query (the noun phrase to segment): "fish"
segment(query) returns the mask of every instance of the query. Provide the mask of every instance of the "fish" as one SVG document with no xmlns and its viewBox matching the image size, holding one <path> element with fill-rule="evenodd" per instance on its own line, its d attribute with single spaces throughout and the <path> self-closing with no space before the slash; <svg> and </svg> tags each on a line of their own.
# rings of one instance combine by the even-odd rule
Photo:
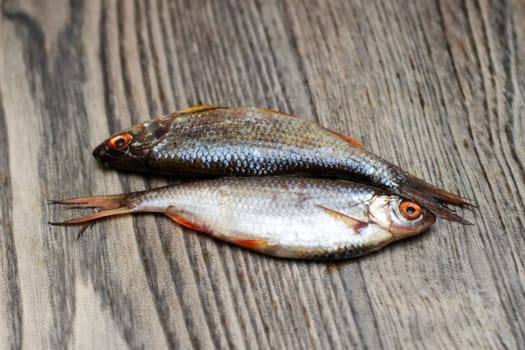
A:
<svg viewBox="0 0 525 350">
<path fill-rule="evenodd" d="M 84 197 L 52 201 L 56 204 L 67 205 L 77 208 L 96 208 L 100 211 L 61 222 L 49 222 L 54 225 L 86 224 L 105 217 L 133 213 L 159 213 L 164 214 L 182 226 L 208 234 L 213 237 L 260 253 L 282 258 L 317 260 L 340 260 L 360 256 L 377 250 L 394 241 L 421 233 L 436 221 L 434 214 L 417 204 L 368 185 L 342 180 L 288 176 L 267 177 L 227 177 L 178 183 L 150 190 L 125 194 Z"/>
<path fill-rule="evenodd" d="M 304 176 L 338 178 L 367 183 L 418 203 L 442 218 L 465 224 L 470 223 L 454 212 L 448 205 L 471 205 L 467 199 L 426 182 L 365 149 L 362 143 L 341 133 L 323 127 L 317 123 L 281 112 L 262 108 L 238 107 L 227 107 L 208 105 L 199 105 L 135 125 L 110 137 L 95 148 L 93 154 L 104 166 L 120 170 L 135 171 L 182 177 L 261 176 L 295 174 Z"/>
</svg>

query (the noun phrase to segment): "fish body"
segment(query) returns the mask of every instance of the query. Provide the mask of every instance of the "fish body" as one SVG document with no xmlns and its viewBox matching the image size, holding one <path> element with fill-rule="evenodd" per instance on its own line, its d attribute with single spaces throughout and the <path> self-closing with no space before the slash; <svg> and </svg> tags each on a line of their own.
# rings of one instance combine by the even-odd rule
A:
<svg viewBox="0 0 525 350">
<path fill-rule="evenodd" d="M 393 241 L 422 232 L 435 221 L 435 216 L 417 204 L 369 186 L 343 180 L 290 177 L 232 177 L 198 181 L 167 186 L 147 191 L 121 195 L 87 197 L 58 201 L 58 203 L 84 207 L 98 207 L 106 210 L 64 222 L 63 224 L 77 224 L 112 215 L 139 212 L 156 212 L 165 214 L 181 225 L 209 234 L 214 237 L 258 252 L 278 257 L 323 260 L 345 259 L 362 255 L 378 249 Z"/>
<path fill-rule="evenodd" d="M 113 136 L 98 146 L 92 153 L 105 165 L 116 169 L 175 175 L 181 177 L 255 176 L 291 174 L 304 174 L 316 177 L 327 177 L 353 180 L 370 184 L 419 203 L 437 215 L 453 221 L 465 222 L 445 205 L 449 204 L 462 205 L 468 203 L 463 198 L 427 183 L 406 172 L 397 166 L 364 149 L 361 143 L 349 137 L 323 127 L 313 122 L 272 110 L 257 108 L 197 106 L 134 126 Z"/>
</svg>

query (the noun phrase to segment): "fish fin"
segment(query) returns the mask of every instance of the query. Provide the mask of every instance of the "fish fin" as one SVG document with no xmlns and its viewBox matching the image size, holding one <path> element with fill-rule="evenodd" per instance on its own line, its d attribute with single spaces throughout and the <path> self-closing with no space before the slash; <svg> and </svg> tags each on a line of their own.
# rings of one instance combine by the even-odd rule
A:
<svg viewBox="0 0 525 350">
<path fill-rule="evenodd" d="M 215 105 L 206 105 L 198 104 L 200 105 L 195 105 L 175 112 L 175 116 L 178 116 L 183 114 L 196 113 L 220 108 L 224 108 L 226 107 Z"/>
<path fill-rule="evenodd" d="M 418 204 L 419 203 L 436 216 L 449 221 L 454 222 L 460 223 L 464 225 L 473 225 L 473 224 L 459 215 L 453 210 L 446 206 L 438 202 L 434 201 L 423 200 L 419 200 Z"/>
<path fill-rule="evenodd" d="M 476 205 L 469 202 L 469 200 L 458 195 L 450 192 L 446 190 L 431 184 L 410 174 L 406 174 L 409 183 L 411 187 L 415 190 L 431 194 L 436 199 L 447 204 L 465 206 L 471 206 L 476 207 Z"/>
<path fill-rule="evenodd" d="M 164 213 L 166 215 L 178 224 L 184 227 L 209 234 L 213 236 L 213 232 L 209 228 L 204 225 L 196 223 L 181 217 L 181 214 L 169 213 Z M 268 242 L 263 240 L 255 239 L 221 239 L 234 244 L 248 249 L 255 250 L 259 250 L 268 246 Z"/>
<path fill-rule="evenodd" d="M 427 193 L 416 190 L 404 189 L 403 188 L 397 191 L 400 196 L 404 197 L 416 202 L 425 208 L 438 217 L 442 218 L 449 221 L 456 222 L 466 225 L 471 225 L 473 224 L 464 219 L 460 216 L 453 210 L 445 205 L 443 202 L 438 200 L 434 197 Z"/>
<path fill-rule="evenodd" d="M 346 142 L 350 143 L 350 144 L 359 148 L 364 148 L 364 145 L 359 141 L 351 137 L 336 131 L 327 128 L 323 128 L 326 130 L 337 136 Z M 267 108 L 257 108 L 257 110 L 270 113 L 279 114 L 284 116 L 302 119 L 311 123 L 318 125 L 317 123 L 312 121 L 306 120 L 297 116 L 291 115 L 280 111 Z"/>
<path fill-rule="evenodd" d="M 402 197 L 412 200 L 421 205 L 437 216 L 452 222 L 457 222 L 466 225 L 471 225 L 471 223 L 460 216 L 453 210 L 446 205 L 470 206 L 475 207 L 477 206 L 471 203 L 467 199 L 430 184 L 410 174 L 406 174 L 406 178 L 395 192 Z"/>
<path fill-rule="evenodd" d="M 202 232 L 209 234 L 213 234 L 211 233 L 213 232 L 204 225 L 192 222 L 192 221 L 185 219 L 180 216 L 180 214 L 169 213 L 165 213 L 166 217 L 167 216 L 178 224 L 187 228 Z"/>
<path fill-rule="evenodd" d="M 59 200 L 49 200 L 48 203 L 51 204 L 69 205 L 69 208 L 100 208 L 108 210 L 118 208 L 122 206 L 123 202 L 128 195 L 126 194 L 121 194 L 119 195 L 105 195 L 99 196 L 81 197 Z"/>
<path fill-rule="evenodd" d="M 268 242 L 264 240 L 256 239 L 242 239 L 238 240 L 233 240 L 230 242 L 241 247 L 253 250 L 258 250 L 264 248 L 268 246 Z"/>
<path fill-rule="evenodd" d="M 132 210 L 126 207 L 122 207 L 120 208 L 106 210 L 71 219 L 61 222 L 47 222 L 51 225 L 63 226 L 68 225 L 73 225 L 85 223 L 100 219 L 105 217 L 130 213 Z"/>
<path fill-rule="evenodd" d="M 327 265 L 326 270 L 327 273 L 332 273 L 336 272 L 340 270 L 347 265 L 351 263 L 351 260 L 346 260 L 344 261 L 332 262 Z"/>
<path fill-rule="evenodd" d="M 52 225 L 72 225 L 90 222 L 99 219 L 110 216 L 130 213 L 132 210 L 127 205 L 127 200 L 130 194 L 122 194 L 118 195 L 106 195 L 100 196 L 80 197 L 61 200 L 53 200 L 49 201 L 50 204 L 69 205 L 69 208 L 99 208 L 104 210 L 94 213 L 74 218 L 61 222 L 48 222 Z"/>
<path fill-rule="evenodd" d="M 297 118 L 302 119 L 302 118 L 280 111 L 269 108 L 255 108 L 256 110 L 269 113 L 277 114 L 282 115 L 288 117 Z"/>
<path fill-rule="evenodd" d="M 364 148 L 364 145 L 359 141 L 351 137 L 339 132 L 324 128 L 328 131 L 342 139 L 344 141 L 352 145 L 353 146 L 360 148 Z"/>
<path fill-rule="evenodd" d="M 359 234 L 361 230 L 362 230 L 367 227 L 369 223 L 352 217 L 338 211 L 319 205 L 320 208 L 322 209 L 330 215 L 335 218 L 343 221 L 352 228 L 355 234 Z"/>
</svg>

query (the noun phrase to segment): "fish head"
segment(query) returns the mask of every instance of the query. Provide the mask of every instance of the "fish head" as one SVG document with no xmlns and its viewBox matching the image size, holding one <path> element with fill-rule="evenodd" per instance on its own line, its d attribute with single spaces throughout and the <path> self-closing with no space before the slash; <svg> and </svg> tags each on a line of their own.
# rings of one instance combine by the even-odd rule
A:
<svg viewBox="0 0 525 350">
<path fill-rule="evenodd" d="M 391 232 L 395 239 L 399 239 L 418 234 L 425 230 L 435 222 L 435 215 L 425 208 L 414 202 L 407 200 L 395 195 L 382 195 L 374 197 L 369 207 L 369 216 L 375 223 Z"/>
<path fill-rule="evenodd" d="M 123 131 L 113 135 L 95 148 L 93 152 L 94 157 L 104 166 L 123 170 L 143 171 L 147 169 L 147 159 L 156 142 L 167 132 L 169 125 L 165 117 L 161 117 L 150 121 L 135 125 Z"/>
</svg>

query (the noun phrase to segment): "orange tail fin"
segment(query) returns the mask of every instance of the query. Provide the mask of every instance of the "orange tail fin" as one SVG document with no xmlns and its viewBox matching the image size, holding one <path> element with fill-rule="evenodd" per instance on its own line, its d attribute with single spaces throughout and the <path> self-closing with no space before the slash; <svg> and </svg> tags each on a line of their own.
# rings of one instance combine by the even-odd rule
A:
<svg viewBox="0 0 525 350">
<path fill-rule="evenodd" d="M 106 195 L 100 196 L 80 197 L 61 200 L 50 200 L 48 204 L 61 204 L 70 205 L 69 209 L 70 208 L 94 208 L 113 209 L 118 208 L 122 206 L 123 202 L 127 197 L 127 194 L 121 194 L 117 195 Z"/>
<path fill-rule="evenodd" d="M 69 205 L 69 208 L 99 208 L 104 210 L 98 212 L 60 222 L 48 222 L 52 225 L 72 225 L 85 223 L 109 216 L 125 214 L 130 213 L 132 210 L 126 206 L 128 195 L 126 194 L 119 195 L 94 196 L 90 197 L 81 197 L 62 200 L 54 200 L 50 201 L 50 204 L 61 204 Z"/>
</svg>

